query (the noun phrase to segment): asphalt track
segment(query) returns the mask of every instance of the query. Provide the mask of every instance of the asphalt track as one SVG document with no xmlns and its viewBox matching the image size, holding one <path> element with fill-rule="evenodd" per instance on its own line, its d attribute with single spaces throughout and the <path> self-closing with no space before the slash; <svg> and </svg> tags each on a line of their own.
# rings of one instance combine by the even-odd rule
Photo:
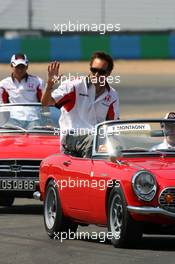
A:
<svg viewBox="0 0 175 264">
<path fill-rule="evenodd" d="M 37 202 L 30 200 L 18 199 L 12 208 L 0 208 L 0 264 L 15 264 L 19 263 L 30 264 L 40 263 L 45 264 L 82 264 L 91 263 L 104 264 L 108 263 L 125 264 L 143 264 L 147 263 L 154 264 L 162 264 L 166 263 L 170 264 L 174 264 L 175 254 L 175 238 L 170 236 L 163 237 L 153 236 L 145 236 L 137 247 L 133 247 L 132 249 L 115 249 L 107 240 L 104 244 L 100 239 L 90 239 L 86 237 L 82 239 L 68 240 L 64 240 L 62 243 L 57 240 L 50 240 L 45 232 L 43 223 L 42 206 Z M 97 231 L 103 231 L 105 229 L 93 226 L 82 227 L 77 230 L 83 232 L 87 231 L 90 233 Z"/>
<path fill-rule="evenodd" d="M 105 263 L 128 264 L 141 264 L 145 263 L 156 264 L 175 264 L 175 237 L 171 236 L 145 236 L 137 248 L 127 249 L 115 249 L 107 240 L 104 244 L 97 239 L 92 240 L 87 238 L 83 239 L 68 240 L 61 242 L 57 240 L 50 240 L 45 232 L 43 221 L 42 206 L 41 202 L 24 199 L 16 199 L 14 206 L 10 208 L 6 208 L 0 207 L 0 264 L 15 264 L 19 263 L 30 264 L 40 263 L 45 264 L 52 264 L 56 263 L 67 264 Z M 161 117 L 168 111 L 174 110 L 175 94 L 175 78 L 173 74 L 136 74 L 126 73 L 121 76 L 121 83 L 116 87 L 120 94 L 121 114 L 121 118 L 126 118 Z M 93 226 L 79 228 L 79 231 L 86 231 L 90 232 L 99 231 L 103 231 L 105 229 Z"/>
</svg>

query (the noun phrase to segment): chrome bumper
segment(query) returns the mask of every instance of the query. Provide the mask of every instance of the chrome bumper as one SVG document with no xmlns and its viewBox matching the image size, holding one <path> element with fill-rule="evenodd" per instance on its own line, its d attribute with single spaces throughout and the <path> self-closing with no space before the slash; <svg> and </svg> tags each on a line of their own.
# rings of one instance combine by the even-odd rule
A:
<svg viewBox="0 0 175 264">
<path fill-rule="evenodd" d="M 145 215 L 158 214 L 170 217 L 175 218 L 175 213 L 170 212 L 163 209 L 159 207 L 139 207 L 131 206 L 127 206 L 128 211 L 131 212 L 143 215 Z"/>
</svg>

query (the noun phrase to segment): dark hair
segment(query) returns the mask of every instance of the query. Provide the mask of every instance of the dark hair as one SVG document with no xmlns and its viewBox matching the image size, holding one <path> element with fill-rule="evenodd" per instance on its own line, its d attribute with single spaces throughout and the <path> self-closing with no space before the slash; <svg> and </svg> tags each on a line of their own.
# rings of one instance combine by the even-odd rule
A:
<svg viewBox="0 0 175 264">
<path fill-rule="evenodd" d="M 108 69 L 107 67 L 108 72 L 111 72 L 113 69 L 114 65 L 113 60 L 111 56 L 103 52 L 98 51 L 94 53 L 93 52 L 90 62 L 90 66 L 92 66 L 92 62 L 93 64 L 94 59 L 99 58 L 99 59 L 107 61 L 108 65 Z"/>
<path fill-rule="evenodd" d="M 24 59 L 25 61 L 25 55 L 21 53 L 17 53 L 19 54 L 15 54 L 15 59 Z"/>
</svg>

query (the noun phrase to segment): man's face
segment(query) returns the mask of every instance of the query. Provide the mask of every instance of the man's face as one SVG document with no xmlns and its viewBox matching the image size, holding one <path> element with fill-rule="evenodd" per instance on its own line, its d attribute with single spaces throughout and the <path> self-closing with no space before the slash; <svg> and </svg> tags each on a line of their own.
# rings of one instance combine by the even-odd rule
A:
<svg viewBox="0 0 175 264">
<path fill-rule="evenodd" d="M 25 75 L 27 71 L 28 66 L 22 65 L 24 64 L 19 64 L 18 66 L 14 67 L 12 65 L 13 76 L 18 79 L 22 79 Z"/>
<path fill-rule="evenodd" d="M 105 84 L 106 77 L 110 75 L 110 72 L 108 70 L 108 62 L 104 60 L 97 58 L 95 58 L 92 63 L 91 67 L 90 68 L 90 77 L 93 84 L 100 84 L 100 86 L 104 86 Z"/>
<path fill-rule="evenodd" d="M 165 131 L 167 136 L 166 136 L 168 144 L 172 145 L 170 146 L 175 146 L 175 124 L 169 124 L 167 125 L 166 123 L 165 127 Z"/>
</svg>

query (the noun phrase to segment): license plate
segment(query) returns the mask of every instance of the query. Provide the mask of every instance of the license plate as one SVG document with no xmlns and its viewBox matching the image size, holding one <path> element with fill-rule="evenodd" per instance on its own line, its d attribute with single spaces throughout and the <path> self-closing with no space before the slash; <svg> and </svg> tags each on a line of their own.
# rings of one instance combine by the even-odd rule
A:
<svg viewBox="0 0 175 264">
<path fill-rule="evenodd" d="M 18 180 L 20 179 L 15 180 L 1 179 L 0 182 L 0 190 L 9 190 L 26 191 L 34 191 L 35 189 L 35 181 L 33 180 Z"/>
</svg>

